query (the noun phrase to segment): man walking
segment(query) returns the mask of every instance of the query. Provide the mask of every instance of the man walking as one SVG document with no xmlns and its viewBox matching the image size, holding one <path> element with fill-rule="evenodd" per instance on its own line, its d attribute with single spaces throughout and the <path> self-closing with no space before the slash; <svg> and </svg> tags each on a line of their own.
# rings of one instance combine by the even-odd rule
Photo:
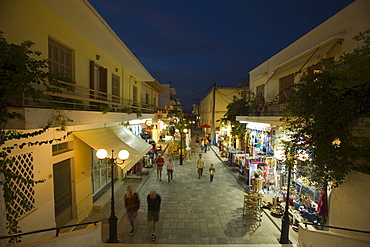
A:
<svg viewBox="0 0 370 247">
<path fill-rule="evenodd" d="M 138 209 L 139 211 L 140 205 L 140 201 L 137 193 L 135 192 L 133 192 L 133 190 L 132 186 L 128 186 L 127 189 L 127 191 L 125 195 L 125 203 L 126 213 L 130 223 L 132 229 L 129 234 L 131 236 L 132 236 L 135 230 L 134 223 L 135 218 L 136 220 L 137 214 Z"/>
<path fill-rule="evenodd" d="M 156 239 L 155 231 L 156 229 L 156 225 L 159 220 L 159 215 L 161 202 L 161 198 L 159 194 L 157 194 L 155 190 L 151 190 L 147 197 L 148 209 L 148 224 L 151 222 L 153 222 L 152 234 L 152 241 L 155 241 Z"/>
<path fill-rule="evenodd" d="M 204 160 L 202 158 L 202 154 L 199 154 L 199 157 L 196 164 L 198 174 L 198 178 L 200 179 L 203 173 L 203 171 L 205 164 Z"/>
</svg>

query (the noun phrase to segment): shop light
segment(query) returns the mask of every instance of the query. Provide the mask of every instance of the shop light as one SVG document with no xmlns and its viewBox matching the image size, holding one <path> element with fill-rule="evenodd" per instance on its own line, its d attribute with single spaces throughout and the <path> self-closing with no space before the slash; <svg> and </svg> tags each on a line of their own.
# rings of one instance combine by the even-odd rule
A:
<svg viewBox="0 0 370 247">
<path fill-rule="evenodd" d="M 130 120 L 129 123 L 131 125 L 135 125 L 139 124 L 146 123 L 146 121 L 150 121 L 153 119 L 149 118 L 147 119 L 140 119 Z"/>
<path fill-rule="evenodd" d="M 247 125 L 246 127 L 250 129 L 263 130 L 267 129 L 265 128 L 269 128 L 272 126 L 269 124 L 264 123 L 250 122 L 244 121 L 240 121 L 240 123 L 246 123 Z"/>
</svg>

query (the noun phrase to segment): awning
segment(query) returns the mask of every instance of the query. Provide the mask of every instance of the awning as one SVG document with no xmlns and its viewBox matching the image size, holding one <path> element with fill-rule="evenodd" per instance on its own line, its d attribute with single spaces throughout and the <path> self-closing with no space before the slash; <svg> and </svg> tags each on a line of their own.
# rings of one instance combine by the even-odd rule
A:
<svg viewBox="0 0 370 247">
<path fill-rule="evenodd" d="M 119 165 L 123 170 L 123 172 L 126 172 L 132 168 L 152 147 L 142 139 L 123 126 L 114 126 L 116 127 L 111 127 L 88 130 L 72 132 L 75 136 L 84 142 L 95 150 L 98 150 L 103 148 L 107 150 L 109 156 L 111 155 L 111 151 L 114 150 L 114 156 L 117 157 L 119 150 L 125 149 L 130 153 L 129 158 L 125 161 L 123 165 Z"/>
</svg>

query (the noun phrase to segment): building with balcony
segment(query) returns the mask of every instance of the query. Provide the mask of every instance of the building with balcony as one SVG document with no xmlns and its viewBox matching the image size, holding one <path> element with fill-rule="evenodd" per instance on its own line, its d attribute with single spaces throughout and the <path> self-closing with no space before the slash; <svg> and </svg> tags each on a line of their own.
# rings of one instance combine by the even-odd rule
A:
<svg viewBox="0 0 370 247">
<path fill-rule="evenodd" d="M 351 52 L 360 45 L 357 41 L 353 40 L 354 36 L 369 29 L 370 25 L 370 0 L 357 0 L 290 45 L 250 71 L 250 90 L 263 98 L 268 102 L 275 102 L 258 116 L 240 116 L 236 119 L 250 124 L 260 123 L 267 124 L 274 134 L 275 141 L 282 129 L 279 114 L 285 100 L 291 93 L 289 86 L 299 82 L 301 75 L 309 69 L 315 69 L 323 58 L 330 58 L 337 59 L 346 52 Z M 370 229 L 369 212 L 366 208 L 370 201 L 370 195 L 368 190 L 370 178 L 369 174 L 358 173 L 349 175 L 346 182 L 338 188 L 333 189 L 329 196 L 329 220 L 328 225 L 339 227 L 366 231 Z M 365 234 L 335 229 L 331 229 L 327 231 L 318 231 L 312 228 L 299 228 L 300 246 L 330 246 L 343 244 L 347 246 L 351 245 L 364 246 L 369 243 L 369 236 Z M 368 129 L 361 134 L 368 137 L 369 133 Z M 366 130 L 366 126 L 357 126 L 362 128 Z"/>
<path fill-rule="evenodd" d="M 64 85 L 63 94 L 52 94 L 52 100 L 34 102 L 30 99 L 24 98 L 22 107 L 15 109 L 23 115 L 22 120 L 9 122 L 6 128 L 28 132 L 36 131 L 42 128 L 50 121 L 54 122 L 51 128 L 44 134 L 27 139 L 27 142 L 41 142 L 49 139 L 55 141 L 43 145 L 27 146 L 22 149 L 15 149 L 8 158 L 14 159 L 13 172 L 21 176 L 45 182 L 38 184 L 32 184 L 18 188 L 16 183 L 14 189 L 23 194 L 27 199 L 30 206 L 27 210 L 16 200 L 14 206 L 22 232 L 80 222 L 96 206 L 105 204 L 98 199 L 108 190 L 111 179 L 110 167 L 96 159 L 96 151 L 101 148 L 117 153 L 121 149 L 129 150 L 130 156 L 121 167 L 115 167 L 116 187 L 120 186 L 126 174 L 150 149 L 150 145 L 138 136 L 145 125 L 145 121 L 152 118 L 158 107 L 159 94 L 166 92 L 158 81 L 153 77 L 133 54 L 88 1 L 80 0 L 55 1 L 51 0 L 21 1 L 1 1 L 0 29 L 3 33 L 3 37 L 10 43 L 19 44 L 28 39 L 36 44 L 31 48 L 42 53 L 41 59 L 49 59 L 49 72 L 64 73 L 76 83 L 59 82 Z M 26 140 L 7 141 L 4 146 L 15 144 Z M 67 131 L 59 131 L 61 119 Z M 6 235 L 3 224 L 0 235 Z"/>
</svg>

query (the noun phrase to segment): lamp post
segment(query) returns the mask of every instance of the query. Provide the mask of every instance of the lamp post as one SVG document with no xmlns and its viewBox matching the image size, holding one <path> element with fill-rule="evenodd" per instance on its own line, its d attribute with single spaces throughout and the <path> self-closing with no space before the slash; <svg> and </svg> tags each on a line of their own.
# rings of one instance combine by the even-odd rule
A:
<svg viewBox="0 0 370 247">
<path fill-rule="evenodd" d="M 289 239 L 289 228 L 290 224 L 289 211 L 288 213 L 289 207 L 290 188 L 291 169 L 291 167 L 292 166 L 288 165 L 288 173 L 287 190 L 285 208 L 284 215 L 282 219 L 282 227 L 281 234 L 279 242 L 281 244 L 289 244 L 291 243 Z"/>
<path fill-rule="evenodd" d="M 109 228 L 109 239 L 106 241 L 109 243 L 118 243 L 119 241 L 117 237 L 117 225 L 118 219 L 116 215 L 115 214 L 115 210 L 114 189 L 114 165 L 117 164 L 123 164 L 125 160 L 129 157 L 129 152 L 126 150 L 121 150 L 118 154 L 118 158 L 122 160 L 121 162 L 117 161 L 117 158 L 114 158 L 113 154 L 115 150 L 112 150 L 112 156 L 110 157 L 106 157 L 108 156 L 108 152 L 104 149 L 99 149 L 96 154 L 97 158 L 101 160 L 107 158 L 107 163 L 111 165 L 111 214 L 109 220 L 108 218 Z"/>
<path fill-rule="evenodd" d="M 299 162 L 303 162 L 308 160 L 308 156 L 307 153 L 302 150 L 298 150 L 294 145 L 292 146 L 288 146 L 286 147 L 290 148 L 290 152 L 287 152 L 289 157 L 285 157 L 288 159 L 286 160 L 288 167 L 288 175 L 287 188 L 286 201 L 284 215 L 282 219 L 282 225 L 281 236 L 279 242 L 281 244 L 291 244 L 290 240 L 289 239 L 289 230 L 290 224 L 289 211 L 288 213 L 289 207 L 290 189 L 291 173 L 292 167 Z"/>
<path fill-rule="evenodd" d="M 180 162 L 179 165 L 183 165 L 183 151 L 182 153 L 183 148 L 182 143 L 183 145 L 182 137 L 183 139 L 183 131 L 180 130 L 180 151 L 179 158 Z"/>
</svg>

